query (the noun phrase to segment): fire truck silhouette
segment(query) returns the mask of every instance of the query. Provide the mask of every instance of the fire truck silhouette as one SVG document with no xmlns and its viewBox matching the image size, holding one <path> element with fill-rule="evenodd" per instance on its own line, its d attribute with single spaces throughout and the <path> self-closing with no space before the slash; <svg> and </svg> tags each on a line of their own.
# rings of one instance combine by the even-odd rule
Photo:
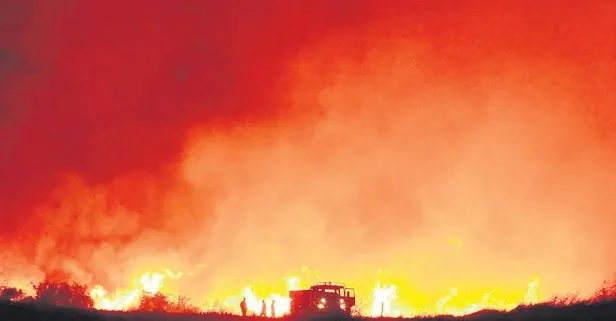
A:
<svg viewBox="0 0 616 321">
<path fill-rule="evenodd" d="M 330 282 L 320 282 L 305 290 L 293 290 L 288 293 L 291 300 L 290 313 L 292 315 L 320 313 L 340 313 L 351 314 L 351 308 L 355 306 L 355 289 L 347 287 L 343 284 Z"/>
</svg>

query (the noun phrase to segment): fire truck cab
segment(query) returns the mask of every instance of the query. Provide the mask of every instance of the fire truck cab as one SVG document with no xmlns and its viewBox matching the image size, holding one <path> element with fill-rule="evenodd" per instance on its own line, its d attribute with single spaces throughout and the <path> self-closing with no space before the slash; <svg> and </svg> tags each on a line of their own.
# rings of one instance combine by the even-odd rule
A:
<svg viewBox="0 0 616 321">
<path fill-rule="evenodd" d="M 355 292 L 353 288 L 349 288 L 342 284 L 329 282 L 320 282 L 305 290 L 294 290 L 290 291 L 289 296 L 291 300 L 290 313 L 293 315 L 319 313 L 341 313 L 350 314 L 352 306 L 355 306 Z"/>
</svg>

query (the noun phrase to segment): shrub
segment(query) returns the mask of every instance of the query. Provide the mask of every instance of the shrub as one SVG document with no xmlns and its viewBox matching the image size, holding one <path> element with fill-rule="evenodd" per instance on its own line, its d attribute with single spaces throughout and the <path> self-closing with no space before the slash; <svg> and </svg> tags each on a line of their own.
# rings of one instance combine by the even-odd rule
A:
<svg viewBox="0 0 616 321">
<path fill-rule="evenodd" d="M 188 298 L 184 296 L 179 296 L 176 303 L 174 305 L 175 312 L 184 313 L 199 313 L 200 309 L 197 307 L 191 304 Z"/>
<path fill-rule="evenodd" d="M 35 286 L 36 294 L 35 301 L 39 303 L 61 306 L 79 308 L 86 308 L 88 309 L 93 308 L 94 303 L 91 297 L 88 295 L 86 286 L 63 282 L 65 283 L 53 283 L 47 280 L 46 280 Z"/>
<path fill-rule="evenodd" d="M 163 293 L 157 293 L 153 295 L 145 295 L 140 298 L 139 304 L 135 309 L 139 311 L 143 311 L 154 312 L 152 311 L 160 312 L 169 311 L 171 304 L 168 299 Z"/>
<path fill-rule="evenodd" d="M 9 301 L 14 302 L 19 301 L 25 298 L 26 296 L 23 290 L 12 287 L 0 287 L 0 300 L 3 301 Z"/>
<path fill-rule="evenodd" d="M 187 297 L 180 296 L 174 299 L 162 293 L 157 293 L 153 295 L 145 295 L 141 298 L 138 306 L 134 310 L 140 311 L 155 312 L 182 313 L 198 313 L 200 312 L 198 308 L 190 303 Z"/>
</svg>

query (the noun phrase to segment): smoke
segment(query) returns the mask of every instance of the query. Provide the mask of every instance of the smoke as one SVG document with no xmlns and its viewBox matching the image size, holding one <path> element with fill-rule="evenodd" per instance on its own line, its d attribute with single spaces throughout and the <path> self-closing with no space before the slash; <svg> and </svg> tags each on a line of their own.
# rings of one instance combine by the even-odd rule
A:
<svg viewBox="0 0 616 321">
<path fill-rule="evenodd" d="M 232 7 L 211 2 L 186 2 L 170 7 L 149 3 L 102 7 L 66 2 L 58 8 L 38 3 L 20 44 L 37 72 L 19 76 L 20 91 L 5 90 L 2 103 L 13 110 L 28 109 L 27 118 L 18 124 L 2 179 L 2 245 L 12 251 L 5 270 L 28 272 L 30 278 L 46 276 L 114 287 L 130 283 L 141 271 L 166 268 L 191 272 L 178 286 L 180 291 L 200 300 L 238 292 L 240 287 L 252 282 L 273 283 L 308 266 L 317 270 L 320 277 L 348 282 L 367 293 L 381 268 L 407 298 L 419 292 L 430 298 L 442 296 L 453 286 L 474 291 L 522 287 L 537 274 L 547 294 L 592 290 L 614 271 L 613 248 L 616 204 L 612 201 L 616 174 L 613 133 L 616 46 L 605 30 L 614 30 L 614 5 L 608 2 L 550 8 L 516 2 L 485 6 L 420 1 L 389 7 L 355 1 L 320 2 L 308 5 L 269 2 L 260 7 L 248 1 Z"/>
</svg>

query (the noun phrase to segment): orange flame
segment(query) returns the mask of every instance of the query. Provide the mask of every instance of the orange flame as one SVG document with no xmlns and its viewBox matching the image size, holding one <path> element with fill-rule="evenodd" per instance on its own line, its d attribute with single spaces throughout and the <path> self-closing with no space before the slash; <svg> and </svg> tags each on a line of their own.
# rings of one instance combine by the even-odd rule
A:
<svg viewBox="0 0 616 321">
<path fill-rule="evenodd" d="M 467 315 L 486 309 L 509 311 L 522 304 L 535 304 L 541 301 L 538 292 L 540 278 L 535 276 L 527 286 L 527 290 L 518 297 L 512 296 L 497 298 L 492 290 L 483 294 L 480 302 L 473 302 L 464 296 L 464 292 L 456 287 L 450 288 L 449 292 L 438 300 L 431 306 L 420 307 L 412 300 L 401 300 L 398 295 L 398 287 L 394 284 L 383 285 L 381 281 L 377 281 L 370 295 L 369 304 L 357 307 L 359 314 L 372 317 L 387 316 L 385 317 L 440 315 L 445 314 L 457 316 Z M 249 315 L 260 315 L 262 311 L 262 302 L 266 304 L 265 313 L 267 317 L 279 317 L 289 314 L 291 301 L 288 295 L 288 291 L 301 288 L 299 277 L 287 277 L 285 291 L 267 292 L 265 288 L 249 285 L 242 288 L 237 295 L 221 298 L 221 303 L 209 306 L 203 305 L 199 308 L 204 312 L 223 312 L 240 314 L 239 304 L 242 298 L 246 298 Z M 138 279 L 139 286 L 109 293 L 100 285 L 94 286 L 90 292 L 97 309 L 106 310 L 129 310 L 137 307 L 140 299 L 147 294 L 151 295 L 161 292 L 165 293 L 164 280 L 180 279 L 184 273 L 166 270 L 164 274 L 153 272 L 145 272 Z M 274 301 L 275 315 L 272 315 L 271 305 Z"/>
</svg>

